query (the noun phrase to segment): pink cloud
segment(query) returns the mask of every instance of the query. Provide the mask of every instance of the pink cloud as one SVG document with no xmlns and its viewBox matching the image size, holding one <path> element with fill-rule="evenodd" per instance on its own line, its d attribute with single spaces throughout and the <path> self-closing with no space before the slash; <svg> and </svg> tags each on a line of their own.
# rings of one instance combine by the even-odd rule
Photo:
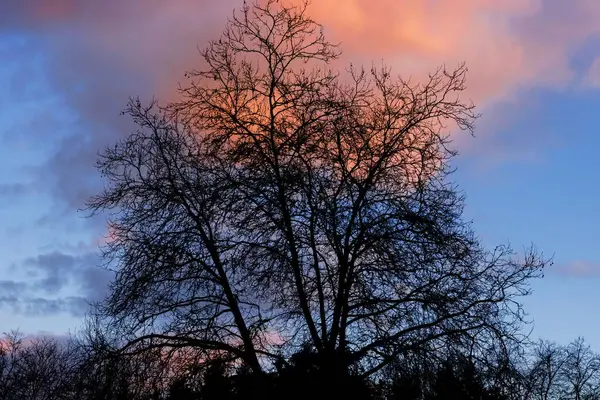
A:
<svg viewBox="0 0 600 400">
<path fill-rule="evenodd" d="M 371 60 L 384 60 L 395 67 L 397 73 L 422 75 L 439 64 L 466 61 L 470 68 L 470 93 L 477 102 L 502 97 L 521 85 L 540 84 L 564 84 L 573 74 L 568 65 L 569 52 L 588 36 L 599 33 L 600 3 L 594 0 L 575 0 L 568 2 L 560 0 L 439 0 L 435 1 L 413 0 L 347 0 L 341 5 L 338 0 L 319 0 L 312 3 L 309 9 L 314 18 L 325 26 L 332 40 L 342 42 L 345 53 L 344 64 L 349 58 L 370 64 Z M 127 70 L 146 69 L 153 78 L 153 84 L 159 89 L 167 90 L 184 70 L 194 67 L 199 61 L 195 49 L 219 35 L 225 21 L 233 9 L 241 7 L 241 1 L 177 0 L 166 1 L 154 0 L 124 2 L 113 0 L 90 2 L 79 0 L 24 0 L 13 13 L 38 24 L 54 26 L 59 22 L 78 32 L 87 45 L 113 58 Z"/>
<path fill-rule="evenodd" d="M 117 115 L 129 96 L 140 94 L 144 99 L 154 95 L 163 101 L 173 97 L 178 82 L 184 80 L 184 71 L 202 66 L 196 47 L 204 47 L 208 40 L 218 38 L 227 18 L 242 5 L 242 0 L 133 0 L 125 2 L 118 0 L 93 1 L 79 0 L 23 0 L 6 10 L 0 4 L 0 25 L 40 33 L 48 56 L 50 80 L 56 90 L 63 93 L 66 102 L 90 128 L 65 142 L 50 162 L 49 170 L 58 181 L 59 193 L 70 193 L 79 204 L 94 189 L 89 178 L 94 172 L 92 166 L 97 151 L 121 135 L 129 132 L 129 125 Z M 384 61 L 393 68 L 393 72 L 419 79 L 443 63 L 452 66 L 464 61 L 469 68 L 466 96 L 473 100 L 484 112 L 497 102 L 511 101 L 519 89 L 534 87 L 566 87 L 580 78 L 570 65 L 570 55 L 590 37 L 600 34 L 600 2 L 594 0 L 383 0 L 314 0 L 308 12 L 325 27 L 326 33 L 333 42 L 341 42 L 344 55 L 335 66 L 343 68 L 350 62 L 367 65 Z M 494 122 L 487 121 L 488 126 L 478 126 L 478 132 L 488 136 Z M 467 140 L 469 146 L 481 146 L 483 142 Z M 582 80 L 582 85 L 593 85 L 595 80 Z"/>
<path fill-rule="evenodd" d="M 325 26 L 330 38 L 341 43 L 345 53 L 342 63 L 352 60 L 368 64 L 382 59 L 394 67 L 395 72 L 407 75 L 423 75 L 442 63 L 454 64 L 463 61 L 470 67 L 469 94 L 478 104 L 500 99 L 521 86 L 536 85 L 563 85 L 573 78 L 573 72 L 569 66 L 569 53 L 588 37 L 599 33 L 600 3 L 594 0 L 575 0 L 568 2 L 560 0 L 439 0 L 435 1 L 413 0 L 346 0 L 342 6 L 338 0 L 319 0 L 312 3 L 309 9 L 314 18 Z M 38 22 L 59 23 L 70 26 L 69 35 L 75 30 L 82 44 L 109 57 L 127 72 L 149 75 L 155 92 L 167 94 L 185 70 L 195 67 L 200 62 L 195 46 L 203 47 L 207 41 L 218 37 L 225 21 L 233 9 L 241 7 L 241 1 L 225 0 L 217 3 L 209 0 L 172 0 L 168 2 L 156 0 L 122 2 L 114 0 L 99 2 L 85 2 L 81 0 L 62 0 L 51 2 L 40 0 L 24 0 L 23 13 Z"/>
<path fill-rule="evenodd" d="M 314 3 L 315 15 L 326 27 L 330 27 L 333 39 L 342 41 L 347 56 L 363 61 L 384 59 L 400 73 L 420 76 L 441 63 L 453 64 L 465 60 L 469 68 L 469 95 L 480 105 L 509 96 L 522 86 L 563 85 L 573 79 L 573 72 L 569 65 L 569 53 L 588 37 L 600 33 L 600 26 L 596 22 L 600 16 L 600 3 L 592 0 L 580 0 L 565 2 L 558 0 L 525 0 L 503 1 L 477 0 L 440 0 L 435 2 L 418 0 L 398 1 L 385 1 L 352 0 L 341 10 L 336 0 L 324 0 Z"/>
<path fill-rule="evenodd" d="M 600 265 L 597 263 L 581 260 L 568 263 L 556 265 L 552 267 L 551 271 L 563 276 L 581 278 L 594 277 L 600 275 Z"/>
</svg>

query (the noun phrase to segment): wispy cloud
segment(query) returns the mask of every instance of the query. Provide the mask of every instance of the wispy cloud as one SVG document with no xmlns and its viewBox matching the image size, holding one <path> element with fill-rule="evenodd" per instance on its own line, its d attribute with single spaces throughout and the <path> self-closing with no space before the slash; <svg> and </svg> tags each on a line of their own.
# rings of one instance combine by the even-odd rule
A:
<svg viewBox="0 0 600 400">
<path fill-rule="evenodd" d="M 567 263 L 557 264 L 553 266 L 550 270 L 552 272 L 565 277 L 582 278 L 596 277 L 600 276 L 600 263 L 582 260 L 578 260 Z"/>
</svg>

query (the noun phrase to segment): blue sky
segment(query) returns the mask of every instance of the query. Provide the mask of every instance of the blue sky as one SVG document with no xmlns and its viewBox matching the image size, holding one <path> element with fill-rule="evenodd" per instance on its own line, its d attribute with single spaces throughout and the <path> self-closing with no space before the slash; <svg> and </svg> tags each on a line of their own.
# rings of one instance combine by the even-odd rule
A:
<svg viewBox="0 0 600 400">
<path fill-rule="evenodd" d="M 556 262 L 542 280 L 534 282 L 535 293 L 524 302 L 535 323 L 534 335 L 566 342 L 580 335 L 600 350 L 600 323 L 594 312 L 600 302 L 600 258 L 597 241 L 600 237 L 599 174 L 598 161 L 600 109 L 600 34 L 600 2 L 584 0 L 562 2 L 558 0 L 489 2 L 485 1 L 392 2 L 381 0 L 382 8 L 370 7 L 363 0 L 348 1 L 348 8 L 332 15 L 333 0 L 325 0 L 314 8 L 315 18 L 327 27 L 333 41 L 341 41 L 345 54 L 339 62 L 369 62 L 383 58 L 398 73 L 420 75 L 445 62 L 466 61 L 469 68 L 469 94 L 483 114 L 477 125 L 476 138 L 456 137 L 459 152 L 455 179 L 467 195 L 466 219 L 471 219 L 483 242 L 490 247 L 509 242 L 518 250 L 533 244 Z M 60 0 L 47 7 L 42 0 L 27 0 L 0 4 L 0 273 L 0 332 L 17 328 L 27 333 L 62 333 L 77 328 L 86 309 L 86 300 L 101 299 L 110 276 L 97 268 L 97 249 L 107 231 L 100 219 L 86 219 L 77 209 L 102 185 L 93 167 L 98 151 L 129 131 L 129 121 L 118 115 L 130 95 L 168 100 L 186 70 L 198 66 L 196 47 L 217 36 L 231 10 L 239 3 L 229 0 L 216 5 L 206 0 L 183 0 L 138 2 Z M 392 15 L 397 26 L 410 26 L 405 30 L 390 29 L 383 38 L 378 26 Z M 434 4 L 425 12 L 420 4 Z"/>
</svg>

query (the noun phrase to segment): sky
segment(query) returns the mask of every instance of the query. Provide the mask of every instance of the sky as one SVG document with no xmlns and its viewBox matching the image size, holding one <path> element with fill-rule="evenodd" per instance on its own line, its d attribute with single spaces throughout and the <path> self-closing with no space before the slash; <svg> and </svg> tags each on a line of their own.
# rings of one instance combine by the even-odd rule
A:
<svg viewBox="0 0 600 400">
<path fill-rule="evenodd" d="M 314 0 L 308 12 L 325 27 L 325 34 L 343 50 L 338 67 L 386 62 L 397 75 L 419 78 L 444 63 L 450 67 L 464 61 L 469 69 L 466 96 L 474 101 L 482 116 L 477 122 L 475 137 L 459 133 L 453 137 L 461 155 L 454 161 L 458 169 L 454 178 L 468 198 L 464 217 L 472 221 L 483 243 L 488 247 L 509 242 L 518 250 L 532 245 L 555 260 L 543 279 L 533 282 L 534 293 L 523 302 L 533 321 L 533 335 L 565 343 L 581 335 L 596 349 L 600 351 L 600 255 L 598 251 L 600 212 L 600 169 L 596 163 L 600 140 L 600 1 L 589 0 Z M 232 11 L 242 5 L 241 0 L 0 0 L 0 333 L 18 329 L 27 334 L 61 334 L 78 329 L 90 301 L 102 299 L 112 276 L 98 267 L 98 249 L 107 235 L 102 218 L 87 218 L 81 210 L 86 199 L 103 187 L 94 165 L 98 152 L 132 130 L 129 120 L 120 114 L 130 96 L 168 101 L 187 72 L 202 63 L 197 50 L 218 37 Z"/>
</svg>

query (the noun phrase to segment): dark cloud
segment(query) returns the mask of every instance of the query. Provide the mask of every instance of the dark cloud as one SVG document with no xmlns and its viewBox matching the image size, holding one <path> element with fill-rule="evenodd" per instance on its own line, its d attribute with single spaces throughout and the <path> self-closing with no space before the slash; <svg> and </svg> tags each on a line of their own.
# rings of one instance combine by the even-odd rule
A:
<svg viewBox="0 0 600 400">
<path fill-rule="evenodd" d="M 0 183 L 0 199 L 10 197 L 21 196 L 27 194 L 32 190 L 32 186 L 22 183 Z"/>
<path fill-rule="evenodd" d="M 0 280 L 0 296 L 15 296 L 27 289 L 27 284 L 23 282 L 19 282 L 10 280 Z"/>
<path fill-rule="evenodd" d="M 56 251 L 51 253 L 43 254 L 33 257 L 27 258 L 24 262 L 25 265 L 30 266 L 34 266 L 43 270 L 58 272 L 65 270 L 72 270 L 76 263 L 76 258 L 75 256 L 64 254 Z"/>
<path fill-rule="evenodd" d="M 0 307 L 8 309 L 13 313 L 31 317 L 47 316 L 65 314 L 74 317 L 84 317 L 89 310 L 89 302 L 86 298 L 79 296 L 70 296 L 63 298 L 51 299 L 40 297 L 8 296 L 0 295 Z"/>
<path fill-rule="evenodd" d="M 12 308 L 13 311 L 17 309 L 21 301 L 16 295 L 9 295 L 1 294 L 0 297 L 0 305 L 4 307 L 8 306 L 8 307 Z"/>
<path fill-rule="evenodd" d="M 39 184 L 50 192 L 71 211 L 82 207 L 87 199 L 101 189 L 102 185 L 94 165 L 99 152 L 119 138 L 129 134 L 133 128 L 131 122 L 120 114 L 130 97 L 137 96 L 148 99 L 155 95 L 163 99 L 171 94 L 186 70 L 196 66 L 199 59 L 196 46 L 205 44 L 207 39 L 218 34 L 226 17 L 240 1 L 229 0 L 216 6 L 208 0 L 176 0 L 169 2 L 154 0 L 139 2 L 72 0 L 21 0 L 17 2 L 0 2 L 0 32 L 26 32 L 30 36 L 28 46 L 30 53 L 19 56 L 31 64 L 32 54 L 42 54 L 43 74 L 42 78 L 61 99 L 61 105 L 72 113 L 74 118 L 69 133 L 55 123 L 34 129 L 30 133 L 41 139 L 52 137 L 56 147 L 47 160 L 37 171 Z M 16 97 L 27 84 L 26 74 L 15 70 L 12 87 Z M 51 110 L 45 114 L 55 115 L 58 110 Z"/>
<path fill-rule="evenodd" d="M 28 316 L 55 315 L 58 314 L 67 314 L 76 317 L 83 317 L 89 309 L 89 302 L 86 298 L 79 296 L 70 296 L 65 298 L 55 299 L 37 298 L 29 299 L 19 304 L 17 310 L 21 313 Z"/>
<path fill-rule="evenodd" d="M 9 308 L 12 312 L 28 316 L 66 314 L 76 317 L 83 316 L 89 309 L 89 303 L 104 299 L 110 281 L 112 277 L 111 273 L 99 267 L 99 257 L 97 253 L 69 254 L 55 251 L 24 259 L 22 266 L 30 277 L 28 281 L 22 282 L 8 280 L 0 281 L 0 306 Z"/>
<path fill-rule="evenodd" d="M 86 268 L 79 274 L 79 284 L 86 296 L 90 301 L 101 301 L 107 294 L 108 286 L 113 277 L 112 273 L 99 268 Z"/>
<path fill-rule="evenodd" d="M 106 288 L 112 276 L 110 272 L 100 268 L 100 259 L 98 253 L 93 252 L 75 255 L 55 251 L 26 259 L 23 264 L 27 268 L 29 272 L 38 277 L 34 285 L 38 289 L 50 294 L 55 294 L 65 288 L 72 287 L 77 287 L 86 298 L 94 301 L 103 298 L 106 292 Z"/>
</svg>

